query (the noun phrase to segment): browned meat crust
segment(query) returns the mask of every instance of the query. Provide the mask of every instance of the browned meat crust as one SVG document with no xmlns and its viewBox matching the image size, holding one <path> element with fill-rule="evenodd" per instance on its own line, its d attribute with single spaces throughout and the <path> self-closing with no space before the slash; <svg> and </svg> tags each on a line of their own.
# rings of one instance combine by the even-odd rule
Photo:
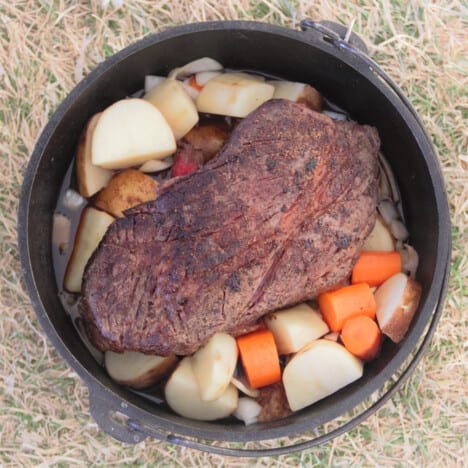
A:
<svg viewBox="0 0 468 468">
<path fill-rule="evenodd" d="M 345 279 L 349 274 L 364 241 L 375 221 L 377 177 L 377 154 L 380 144 L 376 129 L 350 122 L 336 123 L 324 115 L 289 101 L 273 100 L 261 106 L 238 125 L 220 154 L 195 173 L 168 181 L 160 186 L 158 199 L 128 210 L 126 216 L 111 225 L 100 246 L 88 264 L 83 282 L 82 313 L 92 342 L 101 350 L 131 350 L 164 355 L 172 352 L 183 355 L 192 353 L 217 331 L 229 332 L 252 323 L 268 312 L 314 297 Z"/>
</svg>

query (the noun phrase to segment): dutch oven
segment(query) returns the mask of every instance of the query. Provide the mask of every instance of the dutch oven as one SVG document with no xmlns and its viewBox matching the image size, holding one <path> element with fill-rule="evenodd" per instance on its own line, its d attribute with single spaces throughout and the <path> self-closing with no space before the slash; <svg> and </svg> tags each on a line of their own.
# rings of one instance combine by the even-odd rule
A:
<svg viewBox="0 0 468 468">
<path fill-rule="evenodd" d="M 389 399 L 416 366 L 432 336 L 441 312 L 447 285 L 450 254 L 450 229 L 447 199 L 439 164 L 430 140 L 413 108 L 399 89 L 369 57 L 364 42 L 354 34 L 348 35 L 344 27 L 333 23 L 304 20 L 299 31 L 256 22 L 212 22 L 187 25 L 149 36 L 107 59 L 76 86 L 54 114 L 40 136 L 26 171 L 20 201 L 18 231 L 23 274 L 28 292 L 39 321 L 55 348 L 88 386 L 91 413 L 101 429 L 124 442 L 135 443 L 149 437 L 226 455 L 251 456 L 280 454 L 315 446 L 347 431 L 375 411 Z M 315 404 L 279 421 L 246 426 L 238 421 L 201 422 L 177 416 L 164 405 L 153 402 L 111 380 L 104 369 L 97 363 L 81 340 L 59 300 L 51 252 L 52 217 L 62 182 L 71 162 L 81 132 L 89 118 L 112 103 L 141 89 L 145 74 L 166 75 L 171 69 L 202 56 L 212 57 L 229 68 L 258 71 L 285 79 L 310 83 L 330 100 L 349 112 L 355 120 L 378 127 L 382 142 L 382 149 L 392 167 L 402 195 L 405 221 L 411 235 L 411 242 L 421 257 L 417 277 L 423 291 L 419 309 L 404 340 L 397 346 L 386 339 L 380 358 L 367 365 L 363 378 Z M 305 440 L 294 445 L 279 444 L 271 449 L 240 449 L 217 445 L 216 441 L 252 442 L 261 440 L 295 436 L 305 433 Z M 346 415 L 331 431 L 322 430 L 325 423 Z M 115 413 L 124 414 L 125 420 L 115 419 Z"/>
</svg>

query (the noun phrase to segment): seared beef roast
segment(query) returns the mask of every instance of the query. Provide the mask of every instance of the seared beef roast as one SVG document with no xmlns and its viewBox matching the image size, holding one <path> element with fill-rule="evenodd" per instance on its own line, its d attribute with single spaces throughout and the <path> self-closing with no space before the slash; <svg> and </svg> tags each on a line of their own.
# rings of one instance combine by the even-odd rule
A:
<svg viewBox="0 0 468 468">
<path fill-rule="evenodd" d="M 183 355 L 192 353 L 216 332 L 231 332 L 248 327 L 266 313 L 314 297 L 347 279 L 363 243 L 375 221 L 379 139 L 376 129 L 350 122 L 334 122 L 328 117 L 291 101 L 273 100 L 261 106 L 238 125 L 220 154 L 195 173 L 170 180 L 160 186 L 158 199 L 128 210 L 125 217 L 113 223 L 87 266 L 84 278 L 81 311 L 91 340 L 99 349 L 118 351 L 131 350 L 163 355 L 173 352 Z"/>
</svg>

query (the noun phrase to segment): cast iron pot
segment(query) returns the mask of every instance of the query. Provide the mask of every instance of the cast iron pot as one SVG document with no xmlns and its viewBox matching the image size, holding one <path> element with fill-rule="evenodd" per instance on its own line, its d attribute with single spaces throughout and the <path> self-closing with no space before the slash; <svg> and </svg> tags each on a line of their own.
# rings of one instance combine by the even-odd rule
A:
<svg viewBox="0 0 468 468">
<path fill-rule="evenodd" d="M 26 172 L 20 202 L 18 232 L 23 273 L 27 289 L 38 319 L 54 346 L 89 388 L 90 411 L 100 428 L 119 440 L 133 444 L 149 437 L 226 455 L 249 456 L 281 454 L 317 445 L 352 428 L 386 402 L 415 367 L 432 335 L 441 312 L 446 289 L 450 254 L 450 229 L 445 189 L 435 152 L 414 110 L 398 88 L 368 57 L 364 43 L 356 36 L 345 37 L 345 28 L 329 22 L 316 23 L 307 19 L 301 23 L 301 31 L 253 22 L 217 22 L 192 24 L 147 37 L 106 60 L 77 85 L 57 110 L 40 136 Z M 201 422 L 179 417 L 162 404 L 157 404 L 128 389 L 113 382 L 84 345 L 59 301 L 51 250 L 52 216 L 64 176 L 70 164 L 81 132 L 90 117 L 112 103 L 141 89 L 145 74 L 166 75 L 172 68 L 202 56 L 211 56 L 229 68 L 257 70 L 286 79 L 311 83 L 330 100 L 350 112 L 355 120 L 378 127 L 382 142 L 382 149 L 392 166 L 403 197 L 405 220 L 411 234 L 411 242 L 421 256 L 417 277 L 423 291 L 419 309 L 406 337 L 398 346 L 386 340 L 379 359 L 367 365 L 364 377 L 327 398 L 280 421 L 247 426 L 237 421 Z M 294 436 L 305 433 L 305 440 L 294 445 L 282 445 L 269 449 L 242 449 L 216 445 L 215 441 L 238 441 L 243 442 Z M 329 432 L 320 430 L 324 423 L 349 413 L 358 406 L 362 407 Z M 122 422 L 114 417 L 117 411 L 128 418 Z"/>
</svg>

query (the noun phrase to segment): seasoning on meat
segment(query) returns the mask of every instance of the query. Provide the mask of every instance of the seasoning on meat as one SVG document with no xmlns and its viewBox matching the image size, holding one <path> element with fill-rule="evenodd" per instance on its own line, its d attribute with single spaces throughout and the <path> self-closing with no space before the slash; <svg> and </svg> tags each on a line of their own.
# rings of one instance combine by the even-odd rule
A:
<svg viewBox="0 0 468 468">
<path fill-rule="evenodd" d="M 271 100 L 261 106 L 238 125 L 219 154 L 198 171 L 183 178 L 175 178 L 159 186 L 157 199 L 126 211 L 125 216 L 113 223 L 87 266 L 84 277 L 81 310 L 91 341 L 101 350 L 123 351 L 128 350 L 163 355 L 173 352 L 182 355 L 191 354 L 217 332 L 230 332 L 253 323 L 266 313 L 316 297 L 348 277 L 364 242 L 375 222 L 377 183 L 377 154 L 380 143 L 376 129 L 351 122 L 337 122 L 304 106 L 285 100 Z"/>
</svg>

